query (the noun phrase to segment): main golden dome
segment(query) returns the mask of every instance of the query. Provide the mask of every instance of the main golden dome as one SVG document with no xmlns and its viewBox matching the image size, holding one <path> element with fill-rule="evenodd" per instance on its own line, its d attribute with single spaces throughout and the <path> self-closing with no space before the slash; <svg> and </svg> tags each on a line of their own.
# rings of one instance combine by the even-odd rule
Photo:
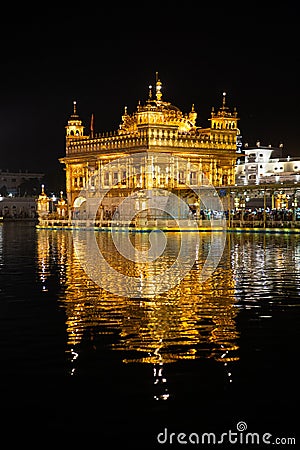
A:
<svg viewBox="0 0 300 450">
<path fill-rule="evenodd" d="M 177 107 L 168 102 L 162 101 L 162 94 L 161 90 L 162 86 L 161 82 L 157 77 L 156 81 L 155 92 L 155 97 L 153 97 L 152 90 L 152 86 L 149 86 L 149 95 L 145 104 L 143 105 L 139 102 L 137 109 L 132 115 L 128 114 L 126 106 L 122 118 L 122 122 L 119 127 L 119 134 L 126 134 L 131 133 L 139 129 L 151 126 L 152 127 L 156 125 L 160 127 L 172 128 L 176 128 L 181 132 L 188 132 L 195 129 L 197 114 L 194 110 L 194 104 L 190 113 L 185 114 Z"/>
</svg>

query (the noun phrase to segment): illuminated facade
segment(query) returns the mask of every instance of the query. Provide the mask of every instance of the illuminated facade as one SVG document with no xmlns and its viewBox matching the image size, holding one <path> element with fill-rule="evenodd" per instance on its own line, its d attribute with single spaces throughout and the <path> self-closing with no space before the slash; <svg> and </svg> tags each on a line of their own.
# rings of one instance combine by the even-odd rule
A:
<svg viewBox="0 0 300 450">
<path fill-rule="evenodd" d="M 234 200 L 234 207 L 238 210 L 259 208 L 275 210 L 283 210 L 289 221 L 294 221 L 293 227 L 299 228 L 300 208 L 299 210 L 300 190 L 300 159 L 288 156 L 284 158 L 282 152 L 282 144 L 278 147 L 266 146 L 262 146 L 258 140 L 255 147 L 248 147 L 246 144 L 244 151 L 237 160 L 235 179 L 235 186 L 231 190 Z"/>
<path fill-rule="evenodd" d="M 244 151 L 243 159 L 239 158 L 237 159 L 236 172 L 236 185 L 243 185 L 276 184 L 298 184 L 300 181 L 300 162 L 299 158 L 292 158 L 289 156 L 283 159 L 282 152 L 282 146 L 275 148 L 271 146 L 262 146 L 258 140 L 255 147 L 246 147 Z"/>
<path fill-rule="evenodd" d="M 118 130 L 101 134 L 94 133 L 92 116 L 90 131 L 87 135 L 74 103 L 74 109 L 66 127 L 66 155 L 59 161 L 65 165 L 67 202 L 72 211 L 80 210 L 86 201 L 82 192 L 90 185 L 96 191 L 110 189 L 103 203 L 103 207 L 108 214 L 112 214 L 122 199 L 135 191 L 149 189 L 164 189 L 186 199 L 193 187 L 208 183 L 215 187 L 234 185 L 237 147 L 239 138 L 238 119 L 236 111 L 231 112 L 226 105 L 226 93 L 223 94 L 222 104 L 218 111 L 211 110 L 210 127 L 204 128 L 196 125 L 197 114 L 193 105 L 190 112 L 185 114 L 178 108 L 162 99 L 162 85 L 157 76 L 154 95 L 150 85 L 148 98 L 145 104 L 139 103 L 134 114 L 129 114 L 126 107 Z M 135 158 L 137 154 L 146 154 L 138 168 Z M 190 198 L 190 204 L 197 200 Z"/>
</svg>

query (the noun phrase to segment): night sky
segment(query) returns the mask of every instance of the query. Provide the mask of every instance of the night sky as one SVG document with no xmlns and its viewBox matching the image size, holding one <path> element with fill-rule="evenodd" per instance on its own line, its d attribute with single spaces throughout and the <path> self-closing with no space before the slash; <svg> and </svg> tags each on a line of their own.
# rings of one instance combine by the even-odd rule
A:
<svg viewBox="0 0 300 450">
<path fill-rule="evenodd" d="M 208 127 L 212 107 L 221 107 L 223 90 L 227 93 L 227 107 L 236 108 L 240 119 L 239 124 L 244 143 L 276 146 L 283 142 L 284 155 L 300 156 L 300 115 L 299 74 L 300 44 L 297 28 L 293 24 L 297 17 L 296 9 L 287 5 L 284 9 L 270 12 L 253 10 L 240 13 L 230 11 L 226 17 L 224 11 L 208 10 L 198 16 L 192 11 L 185 12 L 184 21 L 179 10 L 175 20 L 167 14 L 159 19 L 163 25 L 159 25 L 156 9 L 137 19 L 132 18 L 121 26 L 115 25 L 113 11 L 108 14 L 75 11 L 73 15 L 68 11 L 27 14 L 21 25 L 14 16 L 4 18 L 1 28 L 0 107 L 1 131 L 0 135 L 1 169 L 37 171 L 46 174 L 50 191 L 64 189 L 63 166 L 57 161 L 65 152 L 65 127 L 73 107 L 73 101 L 77 100 L 77 110 L 88 135 L 91 115 L 94 114 L 94 129 L 96 133 L 117 130 L 126 105 L 129 113 L 134 112 L 139 101 L 143 103 L 148 99 L 148 86 L 155 83 L 155 73 L 158 72 L 162 85 L 163 100 L 172 103 L 188 114 L 193 103 L 198 114 L 197 126 Z M 107 22 L 111 28 L 104 32 Z"/>
</svg>

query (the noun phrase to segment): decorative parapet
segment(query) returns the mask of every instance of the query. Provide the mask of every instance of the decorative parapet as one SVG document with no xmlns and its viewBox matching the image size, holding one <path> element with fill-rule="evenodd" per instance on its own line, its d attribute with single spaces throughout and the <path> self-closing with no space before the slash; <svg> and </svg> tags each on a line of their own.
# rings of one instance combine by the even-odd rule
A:
<svg viewBox="0 0 300 450">
<path fill-rule="evenodd" d="M 66 156 L 82 153 L 89 153 L 126 150 L 133 148 L 137 149 L 139 148 L 160 147 L 204 149 L 223 149 L 236 151 L 236 134 L 229 135 L 227 134 L 223 136 L 219 134 L 202 134 L 188 135 L 185 133 L 179 133 L 175 130 L 165 130 L 153 128 L 147 130 L 143 130 L 139 133 L 131 133 L 127 135 L 119 135 L 117 132 L 108 136 L 100 135 L 93 139 L 87 139 L 72 141 L 67 145 L 66 152 Z"/>
</svg>

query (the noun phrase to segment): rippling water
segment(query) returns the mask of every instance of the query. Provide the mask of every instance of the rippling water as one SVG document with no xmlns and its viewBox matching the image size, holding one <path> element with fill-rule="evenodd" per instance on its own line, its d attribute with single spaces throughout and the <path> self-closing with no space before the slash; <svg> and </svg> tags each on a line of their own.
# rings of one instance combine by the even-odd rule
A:
<svg viewBox="0 0 300 450">
<path fill-rule="evenodd" d="M 250 431 L 290 437 L 297 433 L 297 414 L 293 412 L 298 394 L 297 362 L 299 338 L 300 241 L 298 235 L 251 233 L 199 233 L 196 242 L 191 233 L 166 233 L 164 252 L 154 260 L 145 258 L 150 247 L 148 233 L 115 234 L 106 232 L 91 233 L 103 257 L 113 272 L 91 252 L 86 240 L 70 231 L 40 230 L 21 224 L 4 224 L 0 229 L 0 257 L 1 287 L 0 296 L 2 396 L 7 420 L 5 429 L 20 430 L 30 444 L 37 444 L 37 435 L 70 441 L 84 437 L 86 445 L 98 439 L 97 448 L 112 448 L 114 444 L 128 448 L 157 448 L 157 434 L 164 430 L 189 433 L 235 431 L 238 421 L 244 421 Z M 122 245 L 130 239 L 131 251 L 143 257 L 130 260 L 116 252 L 115 244 Z M 180 266 L 175 264 L 183 240 L 184 244 Z M 134 290 L 129 283 L 134 278 Z"/>
</svg>

